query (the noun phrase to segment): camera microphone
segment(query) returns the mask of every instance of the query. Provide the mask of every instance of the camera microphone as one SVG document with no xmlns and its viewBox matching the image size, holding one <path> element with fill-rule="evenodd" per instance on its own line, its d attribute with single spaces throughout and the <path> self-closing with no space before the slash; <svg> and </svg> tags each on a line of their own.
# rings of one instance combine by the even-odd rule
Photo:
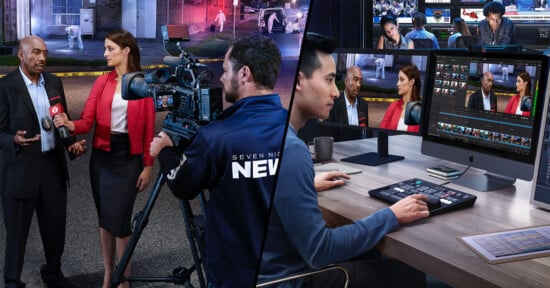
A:
<svg viewBox="0 0 550 288">
<path fill-rule="evenodd" d="M 60 93 L 52 89 L 48 95 L 54 95 L 50 97 L 49 98 L 50 106 L 49 110 L 50 116 L 53 120 L 57 114 L 64 113 L 64 106 L 62 105 Z M 70 135 L 68 128 L 65 126 L 60 126 L 58 129 L 61 139 L 64 140 L 68 139 Z"/>
<path fill-rule="evenodd" d="M 169 66 L 170 67 L 175 67 L 179 65 L 184 65 L 189 63 L 190 62 L 186 59 L 181 57 L 175 56 L 164 56 L 163 58 L 163 62 L 164 64 Z"/>
</svg>

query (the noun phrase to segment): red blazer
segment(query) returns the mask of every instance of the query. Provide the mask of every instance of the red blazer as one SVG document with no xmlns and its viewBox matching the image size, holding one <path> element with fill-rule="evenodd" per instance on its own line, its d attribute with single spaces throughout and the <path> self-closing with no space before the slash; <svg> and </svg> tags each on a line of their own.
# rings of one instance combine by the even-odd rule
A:
<svg viewBox="0 0 550 288">
<path fill-rule="evenodd" d="M 514 95 L 516 96 L 511 97 L 505 109 L 504 113 L 511 114 L 515 114 L 518 106 L 520 102 L 521 96 L 520 98 L 519 94 Z M 522 116 L 530 116 L 530 111 L 522 111 Z"/>
<path fill-rule="evenodd" d="M 404 101 L 400 98 L 399 100 L 392 102 L 387 109 L 383 119 L 380 124 L 380 128 L 385 129 L 396 130 L 400 119 L 401 114 L 403 110 Z M 418 133 L 420 125 L 407 125 L 407 132 L 411 132 Z"/>
<path fill-rule="evenodd" d="M 91 90 L 83 111 L 79 120 L 74 120 L 75 129 L 74 134 L 83 134 L 88 133 L 95 124 L 95 131 L 92 145 L 94 148 L 110 152 L 111 116 L 112 104 L 116 87 L 116 73 L 114 70 L 109 73 L 98 77 Z M 153 166 L 153 159 L 150 155 L 150 144 L 154 136 L 155 114 L 153 99 L 149 97 L 138 100 L 132 100 L 128 101 L 127 115 L 128 131 L 130 142 L 130 154 L 143 154 L 143 158 L 144 166 Z"/>
</svg>

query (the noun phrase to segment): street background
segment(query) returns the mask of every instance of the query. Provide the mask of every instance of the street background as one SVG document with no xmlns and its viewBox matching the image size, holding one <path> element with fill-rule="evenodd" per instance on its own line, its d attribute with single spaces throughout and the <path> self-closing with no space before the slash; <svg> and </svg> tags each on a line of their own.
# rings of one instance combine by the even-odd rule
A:
<svg viewBox="0 0 550 288">
<path fill-rule="evenodd" d="M 78 288 L 101 287 L 103 270 L 99 240 L 97 218 L 90 187 L 88 170 L 92 132 L 78 138 L 87 139 L 88 153 L 79 158 L 69 162 L 70 179 L 71 185 L 68 192 L 66 243 L 62 269 L 66 277 Z M 163 187 L 133 255 L 132 275 L 161 277 L 170 275 L 175 267 L 190 267 L 193 263 L 182 215 L 177 198 L 173 197 L 167 187 Z M 65 76 L 69 75 L 93 75 L 96 71 L 111 70 L 106 67 L 56 67 L 48 66 L 47 71 L 61 73 L 67 99 L 70 116 L 74 119 L 79 117 L 93 82 L 97 76 Z M 276 33 L 270 35 L 279 45 L 283 58 L 282 68 L 275 89 L 281 96 L 284 107 L 289 105 L 299 53 L 301 33 L 290 34 Z M 45 262 L 37 224 L 35 217 L 29 233 L 25 263 L 22 278 L 29 288 L 44 287 L 40 277 L 39 268 Z M 50 57 L 64 57 L 84 60 L 103 59 L 103 39 L 92 40 L 84 39 L 84 50 L 69 49 L 66 39 L 46 39 Z M 163 44 L 149 40 L 139 41 L 143 66 L 157 66 L 162 63 L 164 52 Z M 148 189 L 138 195 L 134 209 L 134 214 L 143 209 L 149 196 L 158 171 L 158 163 L 155 162 L 152 182 Z M 223 55 L 199 58 L 208 62 L 209 69 L 214 73 L 215 83 L 219 83 Z M 183 43 L 184 47 L 196 46 L 207 39 L 216 38 L 217 32 L 202 31 L 191 35 L 191 41 Z M 252 15 L 237 23 L 236 29 L 241 32 L 258 33 L 256 18 Z M 161 283 L 137 283 L 132 283 L 132 287 L 166 287 L 173 284 Z M 167 113 L 157 113 L 156 131 L 160 131 L 162 120 Z M 5 240 L 5 230 L 0 228 L 0 249 L 4 250 Z M 5 74 L 17 68 L 12 66 L 0 66 L 0 75 Z M 193 272 L 193 284 L 198 288 L 198 283 Z M 3 265 L 0 265 L 0 279 L 3 279 Z M 0 222 L 3 223 L 3 214 L 0 212 Z M 31 174 L 28 181 L 32 181 Z"/>
</svg>

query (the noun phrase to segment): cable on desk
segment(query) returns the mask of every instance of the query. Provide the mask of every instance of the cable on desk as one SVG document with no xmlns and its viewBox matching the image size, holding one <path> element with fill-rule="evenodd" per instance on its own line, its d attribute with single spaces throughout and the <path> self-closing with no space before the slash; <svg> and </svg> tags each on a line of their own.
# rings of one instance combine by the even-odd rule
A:
<svg viewBox="0 0 550 288">
<path fill-rule="evenodd" d="M 463 176 L 468 170 L 471 166 L 467 166 L 464 170 L 465 171 L 462 171 L 458 178 L 452 180 L 456 180 Z M 447 182 L 442 183 L 439 185 L 443 186 L 448 184 L 452 182 L 451 181 L 447 181 Z"/>
</svg>

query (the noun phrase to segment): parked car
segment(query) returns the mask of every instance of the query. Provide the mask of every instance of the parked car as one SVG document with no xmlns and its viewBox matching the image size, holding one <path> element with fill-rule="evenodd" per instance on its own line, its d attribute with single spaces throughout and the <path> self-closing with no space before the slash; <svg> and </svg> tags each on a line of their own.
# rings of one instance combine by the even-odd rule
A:
<svg viewBox="0 0 550 288">
<path fill-rule="evenodd" d="M 280 8 L 270 8 L 260 9 L 258 16 L 258 26 L 261 31 L 267 32 L 268 26 L 268 19 L 271 14 L 276 13 L 278 21 L 280 22 L 274 21 L 272 29 L 272 32 L 285 32 L 285 28 L 287 23 L 287 18 L 286 13 L 284 9 L 279 7 Z"/>
</svg>

